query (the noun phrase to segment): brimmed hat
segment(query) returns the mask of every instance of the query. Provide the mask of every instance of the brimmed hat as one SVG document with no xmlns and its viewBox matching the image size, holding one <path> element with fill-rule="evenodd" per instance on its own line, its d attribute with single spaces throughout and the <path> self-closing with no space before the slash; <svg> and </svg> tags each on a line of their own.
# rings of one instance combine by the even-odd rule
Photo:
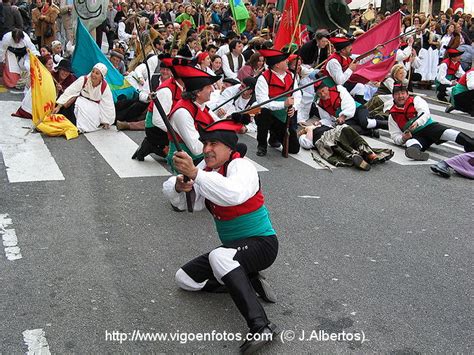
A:
<svg viewBox="0 0 474 355">
<path fill-rule="evenodd" d="M 330 41 L 333 45 L 336 51 L 339 51 L 352 44 L 354 40 L 353 38 L 341 37 L 332 37 L 331 36 Z"/>
<path fill-rule="evenodd" d="M 314 90 L 316 91 L 325 87 L 327 87 L 327 83 L 326 85 L 323 80 L 321 80 L 317 82 L 312 86 L 314 86 Z"/>
<path fill-rule="evenodd" d="M 244 78 L 242 82 L 246 85 L 245 86 L 250 88 L 255 89 L 257 81 L 258 80 L 254 77 L 249 76 L 249 77 Z"/>
<path fill-rule="evenodd" d="M 163 53 L 158 55 L 158 59 L 160 60 L 160 68 L 165 68 L 172 69 L 172 60 L 171 56 L 167 53 Z"/>
<path fill-rule="evenodd" d="M 282 62 L 288 58 L 290 54 L 289 53 L 285 53 L 274 49 L 261 49 L 257 51 L 266 59 L 266 64 L 271 67 L 278 63 Z"/>
<path fill-rule="evenodd" d="M 405 85 L 401 84 L 394 84 L 392 94 L 394 94 L 398 92 L 404 91 L 408 92 L 408 88 Z"/>
<path fill-rule="evenodd" d="M 268 28 L 263 28 L 265 29 L 262 29 L 260 33 L 261 33 L 261 36 L 266 36 L 270 34 L 270 32 Z"/>
<path fill-rule="evenodd" d="M 198 126 L 199 136 L 200 134 L 199 140 L 203 142 L 211 140 L 216 140 L 221 142 L 229 147 L 234 150 L 236 148 L 238 140 L 237 132 L 238 132 L 242 129 L 243 125 L 231 119 L 225 119 L 214 122 L 206 127 Z"/>
<path fill-rule="evenodd" d="M 230 78 L 226 78 L 222 80 L 224 81 L 222 82 L 227 83 L 233 86 L 234 85 L 240 84 L 240 81 L 236 80 L 238 79 Z"/>
<path fill-rule="evenodd" d="M 124 60 L 124 55 L 118 52 L 119 51 L 111 50 L 109 55 L 111 56 L 109 57 L 116 57 L 122 60 Z"/>
<path fill-rule="evenodd" d="M 70 73 L 72 72 L 71 64 L 69 60 L 65 59 L 62 59 L 56 67 L 56 70 L 62 70 L 66 71 Z"/>
<path fill-rule="evenodd" d="M 460 56 L 465 52 L 452 48 L 448 48 L 450 49 L 446 49 L 448 50 L 446 51 L 449 57 L 449 58 L 458 57 L 456 56 Z"/>
<path fill-rule="evenodd" d="M 182 79 L 186 90 L 188 92 L 201 89 L 208 85 L 211 85 L 218 81 L 222 77 L 219 75 L 211 75 L 204 71 L 188 65 L 175 64 L 175 60 L 173 60 L 172 70 L 175 75 L 176 76 Z"/>
</svg>

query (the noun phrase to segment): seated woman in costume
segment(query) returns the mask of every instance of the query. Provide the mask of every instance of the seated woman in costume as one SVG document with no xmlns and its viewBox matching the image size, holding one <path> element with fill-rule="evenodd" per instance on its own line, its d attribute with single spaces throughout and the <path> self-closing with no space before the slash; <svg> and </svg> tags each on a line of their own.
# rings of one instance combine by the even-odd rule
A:
<svg viewBox="0 0 474 355">
<path fill-rule="evenodd" d="M 114 123 L 115 119 L 115 110 L 113 98 L 111 90 L 104 78 L 107 72 L 107 67 L 101 63 L 97 63 L 93 68 L 90 74 L 80 77 L 66 89 L 62 95 L 58 98 L 56 107 L 53 112 L 65 115 L 71 122 L 75 124 L 80 132 L 89 132 L 97 130 L 101 127 L 108 129 L 110 125 Z"/>
<path fill-rule="evenodd" d="M 354 166 L 362 170 L 367 171 L 371 170 L 371 165 L 385 162 L 393 157 L 394 153 L 391 149 L 385 149 L 371 148 L 367 142 L 351 127 L 345 124 L 337 126 L 334 128 L 322 125 L 319 121 L 312 125 L 303 127 L 298 133 L 300 146 L 305 149 L 316 149 L 323 159 L 335 166 Z"/>
</svg>

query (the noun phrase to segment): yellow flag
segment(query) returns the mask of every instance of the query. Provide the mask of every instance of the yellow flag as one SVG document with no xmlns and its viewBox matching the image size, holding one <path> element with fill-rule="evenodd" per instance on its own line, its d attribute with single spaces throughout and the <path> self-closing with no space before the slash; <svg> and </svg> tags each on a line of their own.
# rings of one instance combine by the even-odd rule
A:
<svg viewBox="0 0 474 355">
<path fill-rule="evenodd" d="M 44 66 L 35 55 L 29 52 L 30 60 L 31 89 L 32 101 L 32 111 L 33 123 L 39 131 L 51 136 L 57 136 L 64 135 L 67 139 L 76 138 L 78 135 L 77 127 L 70 122 L 65 116 L 56 114 L 52 115 L 51 113 L 55 107 L 56 103 L 56 89 L 52 75 Z"/>
</svg>

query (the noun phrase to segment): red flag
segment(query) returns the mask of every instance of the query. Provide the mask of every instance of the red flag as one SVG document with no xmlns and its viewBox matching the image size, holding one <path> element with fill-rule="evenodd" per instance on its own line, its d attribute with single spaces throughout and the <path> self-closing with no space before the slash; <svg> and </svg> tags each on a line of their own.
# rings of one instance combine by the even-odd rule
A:
<svg viewBox="0 0 474 355">
<path fill-rule="evenodd" d="M 456 12 L 459 8 L 460 9 L 464 10 L 464 0 L 452 0 L 452 4 L 451 8 Z"/>
<path fill-rule="evenodd" d="M 285 6 L 280 22 L 277 33 L 275 38 L 274 49 L 280 50 L 286 45 L 290 43 L 294 32 L 297 25 L 298 7 L 298 0 L 287 0 Z M 300 37 L 298 32 L 292 42 L 300 44 Z"/>
<path fill-rule="evenodd" d="M 382 81 L 386 76 L 392 67 L 395 61 L 395 51 L 399 48 L 400 40 L 396 39 L 388 43 L 378 52 L 371 56 L 362 60 L 351 77 L 351 81 L 353 81 L 365 83 L 369 81 Z M 373 49 L 378 45 L 398 36 L 401 32 L 401 13 L 397 11 L 379 24 L 357 38 L 352 47 L 352 55 L 359 55 Z"/>
</svg>

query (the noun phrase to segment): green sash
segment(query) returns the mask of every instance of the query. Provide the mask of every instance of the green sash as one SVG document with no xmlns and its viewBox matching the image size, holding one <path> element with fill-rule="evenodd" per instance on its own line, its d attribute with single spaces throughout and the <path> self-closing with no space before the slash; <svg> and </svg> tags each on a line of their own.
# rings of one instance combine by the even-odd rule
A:
<svg viewBox="0 0 474 355">
<path fill-rule="evenodd" d="M 153 112 L 151 112 L 147 111 L 145 119 L 145 127 L 147 128 L 151 128 L 155 127 L 152 120 Z"/>
<path fill-rule="evenodd" d="M 166 158 L 167 162 L 170 167 L 173 174 L 179 173 L 175 170 L 173 162 L 173 156 L 174 154 L 177 150 L 175 145 L 174 142 L 170 141 L 169 146 L 169 150 L 168 154 Z M 196 155 L 192 154 L 188 147 L 182 142 L 180 143 L 179 144 L 181 149 L 189 154 L 193 160 L 194 161 L 198 160 L 202 160 L 203 156 L 203 154 Z"/>
<path fill-rule="evenodd" d="M 258 236 L 270 236 L 276 234 L 272 226 L 267 208 L 263 206 L 255 211 L 238 217 L 228 221 L 225 221 L 214 219 L 219 237 L 223 245 L 241 239 Z"/>
<path fill-rule="evenodd" d="M 280 110 L 271 111 L 272 115 L 276 117 L 279 120 L 284 123 L 286 123 L 287 117 L 287 109 L 285 108 Z M 283 102 L 288 98 L 284 97 L 283 97 L 276 100 L 275 101 Z"/>
</svg>

